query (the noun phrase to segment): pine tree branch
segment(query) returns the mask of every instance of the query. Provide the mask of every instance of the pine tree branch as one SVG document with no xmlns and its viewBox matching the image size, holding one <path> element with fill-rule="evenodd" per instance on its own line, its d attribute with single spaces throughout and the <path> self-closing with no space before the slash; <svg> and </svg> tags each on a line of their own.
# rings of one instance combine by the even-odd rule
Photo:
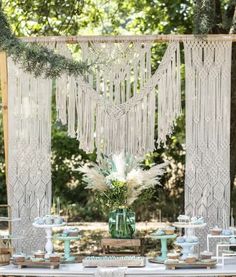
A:
<svg viewBox="0 0 236 277">
<path fill-rule="evenodd" d="M 72 59 L 68 59 L 62 55 L 56 54 L 51 50 L 42 46 L 35 44 L 30 45 L 17 39 L 13 33 L 9 24 L 7 18 L 2 10 L 0 4 L 0 51 L 6 51 L 8 55 L 12 57 L 14 61 L 19 63 L 25 71 L 32 73 L 36 76 L 42 75 L 47 78 L 55 78 L 60 76 L 61 74 L 66 73 L 69 75 L 74 75 L 76 76 L 85 72 L 89 70 L 87 63 L 82 62 L 78 62 Z"/>
</svg>

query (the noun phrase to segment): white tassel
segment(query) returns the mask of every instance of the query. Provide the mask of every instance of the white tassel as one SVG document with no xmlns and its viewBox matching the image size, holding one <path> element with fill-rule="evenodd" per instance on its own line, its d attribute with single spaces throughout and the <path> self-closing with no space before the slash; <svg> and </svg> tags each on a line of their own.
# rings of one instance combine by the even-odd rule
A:
<svg viewBox="0 0 236 277">
<path fill-rule="evenodd" d="M 144 156 L 146 152 L 154 150 L 155 146 L 155 128 L 156 122 L 155 118 L 156 108 L 156 89 L 159 85 L 158 104 L 159 108 L 158 123 L 158 130 L 159 142 L 166 142 L 166 136 L 171 134 L 174 122 L 180 113 L 181 108 L 180 79 L 179 42 L 171 42 L 168 47 L 161 63 L 156 72 L 151 77 L 151 49 L 152 43 L 136 42 L 131 44 L 127 43 L 99 43 L 92 41 L 89 43 L 81 43 L 82 54 L 82 58 L 91 64 L 97 64 L 83 80 L 82 76 L 74 77 L 69 77 L 69 86 L 66 93 L 62 83 L 66 81 L 63 76 L 57 83 L 57 107 L 59 119 L 64 123 L 66 114 L 68 117 L 68 134 L 73 137 L 76 136 L 80 141 L 80 147 L 89 152 L 93 151 L 95 144 L 99 156 L 100 154 L 110 155 L 113 153 L 124 151 L 136 156 Z M 63 50 L 63 46 L 61 43 L 59 49 L 63 53 L 68 53 L 68 50 Z M 78 83 L 78 88 L 75 90 L 75 83 Z"/>
</svg>

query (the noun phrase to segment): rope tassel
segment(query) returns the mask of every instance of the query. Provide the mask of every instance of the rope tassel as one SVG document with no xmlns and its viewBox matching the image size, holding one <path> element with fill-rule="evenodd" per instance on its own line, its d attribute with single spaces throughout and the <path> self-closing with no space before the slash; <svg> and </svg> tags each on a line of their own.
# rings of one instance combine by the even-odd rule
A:
<svg viewBox="0 0 236 277">
<path fill-rule="evenodd" d="M 68 134 L 79 139 L 81 148 L 88 152 L 93 152 L 96 146 L 98 157 L 102 154 L 109 155 L 123 151 L 134 156 L 143 157 L 146 153 L 155 149 L 155 133 L 156 119 L 155 114 L 158 106 L 158 143 L 166 142 L 167 136 L 171 134 L 174 122 L 181 112 L 180 67 L 179 42 L 175 41 L 170 42 L 163 58 L 157 70 L 151 76 L 151 54 L 152 42 L 132 42 L 116 43 L 112 42 L 102 43 L 94 41 L 80 43 L 82 60 L 94 65 L 90 73 L 85 76 L 72 77 L 62 76 L 57 82 L 57 104 L 58 118 L 63 124 L 68 123 Z M 59 53 L 68 57 L 68 49 L 66 43 L 57 43 Z"/>
</svg>

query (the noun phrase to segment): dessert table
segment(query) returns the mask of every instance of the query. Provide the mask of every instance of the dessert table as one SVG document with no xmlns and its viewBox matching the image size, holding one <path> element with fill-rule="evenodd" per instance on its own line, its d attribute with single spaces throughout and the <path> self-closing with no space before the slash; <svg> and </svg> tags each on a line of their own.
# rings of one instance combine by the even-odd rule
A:
<svg viewBox="0 0 236 277">
<path fill-rule="evenodd" d="M 212 276 L 229 276 L 236 275 L 236 265 L 225 265 L 224 267 L 219 265 L 213 269 L 186 269 L 170 270 L 166 270 L 164 265 L 158 264 L 152 264 L 147 261 L 146 267 L 140 268 L 129 268 L 126 270 L 125 277 L 134 277 L 138 276 L 143 277 L 170 276 L 168 277 L 181 276 L 205 276 L 203 277 Z M 0 267 L 0 275 L 4 276 L 8 276 L 12 275 L 17 276 L 53 276 L 57 277 L 62 276 L 70 277 L 74 276 L 79 277 L 94 277 L 97 268 L 84 268 L 81 263 L 77 264 L 65 264 L 61 265 L 59 269 L 49 269 L 29 268 L 25 268 L 19 269 L 13 265 L 3 266 Z"/>
</svg>

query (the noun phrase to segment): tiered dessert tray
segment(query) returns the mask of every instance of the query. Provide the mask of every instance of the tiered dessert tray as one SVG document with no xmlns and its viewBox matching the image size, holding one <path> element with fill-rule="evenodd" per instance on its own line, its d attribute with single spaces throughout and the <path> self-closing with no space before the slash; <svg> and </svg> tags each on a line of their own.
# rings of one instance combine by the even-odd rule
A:
<svg viewBox="0 0 236 277">
<path fill-rule="evenodd" d="M 195 229 L 202 228 L 206 227 L 206 223 L 198 224 L 186 223 L 180 222 L 176 222 L 172 225 L 174 226 L 181 229 L 185 229 L 185 235 L 186 239 L 195 236 Z M 194 251 L 194 246 L 198 245 L 199 243 L 199 241 L 195 242 L 188 242 L 184 241 L 186 242 L 176 242 L 175 244 L 181 247 L 182 247 L 182 255 L 181 259 L 184 260 L 190 255 L 192 255 Z"/>
</svg>

